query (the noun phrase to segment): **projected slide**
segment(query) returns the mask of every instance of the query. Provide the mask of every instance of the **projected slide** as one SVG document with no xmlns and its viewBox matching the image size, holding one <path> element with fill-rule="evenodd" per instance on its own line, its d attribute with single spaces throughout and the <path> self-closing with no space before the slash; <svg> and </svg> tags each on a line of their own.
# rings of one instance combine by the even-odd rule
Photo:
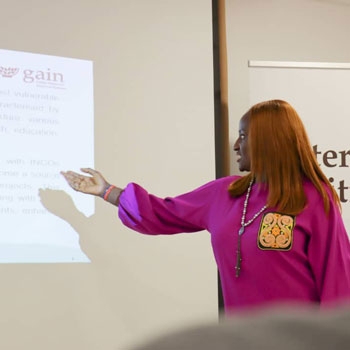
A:
<svg viewBox="0 0 350 350">
<path fill-rule="evenodd" d="M 91 61 L 4 50 L 0 50 L 0 144 L 1 148 L 0 165 L 0 263 L 89 262 L 88 258 L 81 250 L 79 244 L 79 236 L 67 222 L 49 212 L 42 204 L 38 195 L 39 189 L 64 190 L 69 194 L 78 210 L 87 216 L 94 214 L 94 201 L 92 197 L 82 195 L 70 190 L 59 172 L 68 169 L 78 170 L 76 166 L 94 167 L 93 82 L 93 67 Z"/>
</svg>

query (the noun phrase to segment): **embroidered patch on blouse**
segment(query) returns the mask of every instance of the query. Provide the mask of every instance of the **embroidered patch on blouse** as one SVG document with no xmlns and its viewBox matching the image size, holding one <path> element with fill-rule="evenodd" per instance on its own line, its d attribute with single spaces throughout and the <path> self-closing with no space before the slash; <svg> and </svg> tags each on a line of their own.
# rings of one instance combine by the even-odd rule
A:
<svg viewBox="0 0 350 350">
<path fill-rule="evenodd" d="M 264 214 L 262 218 L 260 228 L 258 234 L 258 247 L 263 250 L 281 250 L 285 251 L 291 249 L 293 241 L 293 230 L 295 223 L 295 218 L 296 217 L 279 213 L 270 212 Z"/>
</svg>

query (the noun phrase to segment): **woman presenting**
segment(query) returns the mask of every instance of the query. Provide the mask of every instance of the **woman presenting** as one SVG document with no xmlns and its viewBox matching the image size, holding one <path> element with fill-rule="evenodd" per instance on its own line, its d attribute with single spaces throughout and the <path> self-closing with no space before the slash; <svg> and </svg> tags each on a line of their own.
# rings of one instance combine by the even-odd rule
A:
<svg viewBox="0 0 350 350">
<path fill-rule="evenodd" d="M 214 180 L 190 192 L 173 197 L 160 198 L 149 193 L 138 184 L 130 183 L 123 189 L 109 183 L 100 172 L 89 168 L 82 168 L 82 174 L 70 171 L 62 172 L 69 185 L 76 191 L 98 196 L 118 207 L 118 215 L 123 224 L 138 232 L 151 235 L 184 233 L 206 230 L 211 234 L 212 246 L 220 276 L 226 312 L 283 303 L 318 305 L 323 308 L 350 302 L 350 244 L 340 211 L 340 201 L 337 194 L 318 164 L 301 119 L 291 105 L 281 100 L 272 100 L 253 105 L 239 122 L 239 134 L 234 146 L 240 171 L 248 172 L 243 176 L 234 175 Z"/>
</svg>

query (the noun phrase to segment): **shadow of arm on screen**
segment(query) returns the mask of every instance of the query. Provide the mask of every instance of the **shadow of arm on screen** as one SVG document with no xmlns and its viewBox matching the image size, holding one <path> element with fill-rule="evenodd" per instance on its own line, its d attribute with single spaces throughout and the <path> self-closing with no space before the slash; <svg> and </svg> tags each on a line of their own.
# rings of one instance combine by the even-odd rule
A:
<svg viewBox="0 0 350 350">
<path fill-rule="evenodd" d="M 72 226 L 79 236 L 79 240 L 80 246 L 84 253 L 88 255 L 90 259 L 92 254 L 89 251 L 89 239 L 93 225 L 94 216 L 86 217 L 83 213 L 78 210 L 73 201 L 70 195 L 65 192 L 61 190 L 39 189 L 39 197 L 42 205 L 52 214 L 56 216 L 65 221 Z"/>
<path fill-rule="evenodd" d="M 71 197 L 65 192 L 61 190 L 41 189 L 40 188 L 39 193 L 40 200 L 43 206 L 51 213 L 69 223 L 77 232 L 85 226 L 90 219 L 77 209 Z"/>
</svg>

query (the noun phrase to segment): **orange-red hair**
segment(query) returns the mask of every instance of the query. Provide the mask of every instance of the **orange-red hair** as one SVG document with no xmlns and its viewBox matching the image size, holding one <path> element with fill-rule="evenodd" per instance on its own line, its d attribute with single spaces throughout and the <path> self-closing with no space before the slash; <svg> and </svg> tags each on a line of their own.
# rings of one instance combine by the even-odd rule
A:
<svg viewBox="0 0 350 350">
<path fill-rule="evenodd" d="M 340 201 L 338 195 L 318 164 L 303 123 L 294 108 L 286 102 L 281 100 L 272 100 L 259 103 L 251 107 L 248 113 L 249 122 L 248 129 L 248 141 L 251 165 L 250 173 L 234 182 L 229 186 L 229 191 L 232 196 L 242 195 L 247 189 L 252 178 L 257 182 L 266 185 L 268 189 L 267 207 L 276 207 L 279 211 L 295 215 L 301 212 L 306 206 L 306 197 L 303 187 L 303 178 L 308 178 L 314 185 L 323 198 L 325 212 L 329 212 L 329 198 L 323 184 L 328 186 L 336 203 L 340 206 Z"/>
</svg>

